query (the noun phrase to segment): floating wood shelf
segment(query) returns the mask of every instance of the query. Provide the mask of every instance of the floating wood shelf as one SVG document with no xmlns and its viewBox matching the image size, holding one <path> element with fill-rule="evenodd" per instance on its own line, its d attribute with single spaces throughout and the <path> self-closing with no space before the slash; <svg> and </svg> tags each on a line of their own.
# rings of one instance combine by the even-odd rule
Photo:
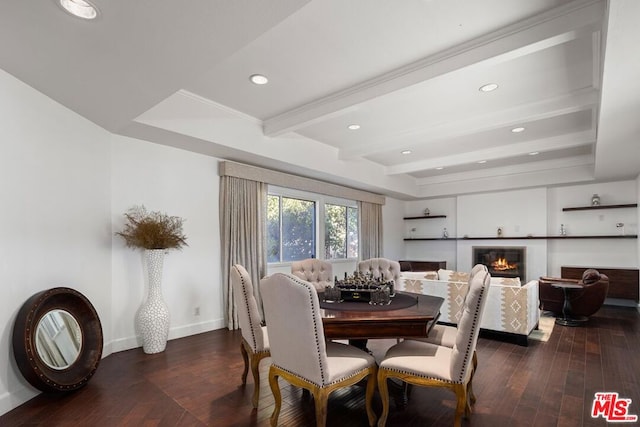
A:
<svg viewBox="0 0 640 427">
<path fill-rule="evenodd" d="M 405 241 L 454 241 L 459 240 L 461 239 L 455 238 L 404 238 Z"/>
<path fill-rule="evenodd" d="M 446 238 L 404 238 L 404 241 L 445 241 L 468 240 L 545 240 L 556 239 L 560 240 L 579 239 L 637 239 L 638 235 L 576 235 L 554 236 L 526 236 L 504 237 L 464 237 L 452 238 L 454 237 Z"/>
<path fill-rule="evenodd" d="M 586 210 L 609 209 L 632 208 L 637 208 L 637 203 L 633 204 L 628 204 L 606 205 L 589 206 L 577 207 L 568 207 L 561 209 L 564 211 L 573 211 Z"/>
<path fill-rule="evenodd" d="M 550 239 L 637 239 L 638 235 L 632 235 L 592 235 L 590 236 L 586 235 L 584 236 L 580 235 L 572 236 L 574 235 L 560 236 L 549 236 L 545 238 Z"/>
<path fill-rule="evenodd" d="M 407 220 L 426 219 L 445 218 L 446 218 L 446 215 L 430 215 L 426 216 L 422 215 L 424 216 L 405 217 L 402 219 Z"/>
</svg>

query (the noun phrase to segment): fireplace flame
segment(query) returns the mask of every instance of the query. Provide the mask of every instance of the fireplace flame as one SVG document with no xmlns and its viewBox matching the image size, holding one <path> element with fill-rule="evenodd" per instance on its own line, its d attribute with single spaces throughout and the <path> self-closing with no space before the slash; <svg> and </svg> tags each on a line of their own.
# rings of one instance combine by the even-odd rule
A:
<svg viewBox="0 0 640 427">
<path fill-rule="evenodd" d="M 496 271 L 499 271 L 514 270 L 518 268 L 517 264 L 509 264 L 507 260 L 504 258 L 498 258 L 497 260 L 491 263 L 491 267 Z"/>
</svg>

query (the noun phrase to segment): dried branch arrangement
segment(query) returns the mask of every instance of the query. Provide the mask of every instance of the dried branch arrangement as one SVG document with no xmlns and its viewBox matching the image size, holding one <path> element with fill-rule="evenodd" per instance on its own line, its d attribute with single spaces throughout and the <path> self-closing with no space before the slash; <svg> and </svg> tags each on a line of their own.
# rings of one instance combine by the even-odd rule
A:
<svg viewBox="0 0 640 427">
<path fill-rule="evenodd" d="M 135 206 L 124 214 L 126 221 L 123 231 L 114 233 L 124 238 L 128 247 L 148 249 L 182 249 L 183 246 L 187 246 L 186 237 L 183 233 L 183 219 L 176 216 L 172 216 L 156 211 L 152 212 L 148 212 L 144 206 Z"/>
</svg>

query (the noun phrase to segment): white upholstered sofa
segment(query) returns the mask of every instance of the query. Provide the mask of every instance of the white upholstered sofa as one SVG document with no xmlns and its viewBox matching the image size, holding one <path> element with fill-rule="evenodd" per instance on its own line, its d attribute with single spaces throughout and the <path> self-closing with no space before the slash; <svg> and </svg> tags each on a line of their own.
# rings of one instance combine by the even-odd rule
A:
<svg viewBox="0 0 640 427">
<path fill-rule="evenodd" d="M 499 333 L 513 335 L 518 343 L 526 345 L 528 336 L 533 329 L 537 328 L 540 316 L 538 290 L 538 281 L 534 280 L 521 284 L 519 279 L 511 279 L 496 277 L 492 277 L 485 309 L 480 325 L 482 329 Z M 444 298 L 444 302 L 441 308 L 441 315 L 438 321 L 450 324 L 456 324 L 460 318 L 465 296 L 468 290 L 468 273 L 448 270 L 440 270 L 431 272 L 403 272 L 397 284 L 397 290 L 439 296 Z"/>
</svg>

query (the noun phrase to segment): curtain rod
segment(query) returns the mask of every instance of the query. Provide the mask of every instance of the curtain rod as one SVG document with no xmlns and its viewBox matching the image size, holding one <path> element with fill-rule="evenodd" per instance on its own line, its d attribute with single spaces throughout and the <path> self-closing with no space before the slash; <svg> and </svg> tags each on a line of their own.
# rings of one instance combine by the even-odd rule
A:
<svg viewBox="0 0 640 427">
<path fill-rule="evenodd" d="M 254 166 L 228 161 L 219 161 L 219 176 L 231 176 L 265 183 L 278 186 L 353 200 L 377 204 L 384 205 L 386 200 L 384 196 L 372 193 L 314 179 Z"/>
</svg>

